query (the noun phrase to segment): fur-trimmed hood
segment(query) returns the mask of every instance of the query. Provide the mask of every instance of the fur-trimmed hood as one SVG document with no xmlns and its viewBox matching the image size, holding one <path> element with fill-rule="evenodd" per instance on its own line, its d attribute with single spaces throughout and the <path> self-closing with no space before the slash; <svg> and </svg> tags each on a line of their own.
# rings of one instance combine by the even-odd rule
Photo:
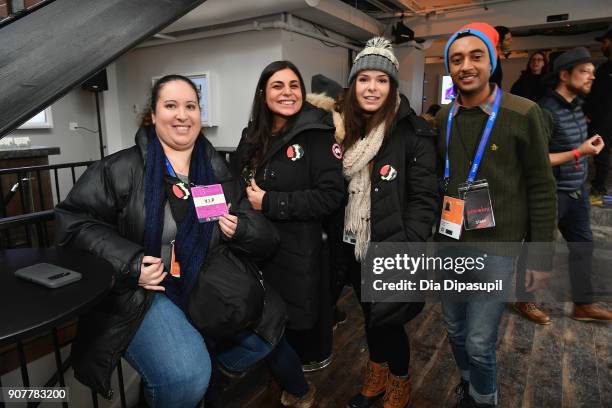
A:
<svg viewBox="0 0 612 408">
<path fill-rule="evenodd" d="M 335 100 L 324 93 L 316 94 L 318 93 L 312 93 L 307 95 L 306 100 L 310 103 L 316 107 L 324 110 L 328 112 L 332 113 L 334 126 L 335 126 L 335 138 L 337 142 L 341 144 L 345 137 L 345 131 L 344 122 L 342 117 L 340 113 L 335 110 Z"/>
<path fill-rule="evenodd" d="M 312 93 L 307 95 L 306 100 L 308 102 L 316 107 L 332 113 L 334 126 L 335 126 L 335 138 L 338 143 L 342 144 L 346 134 L 343 117 L 340 113 L 335 110 L 335 100 L 324 93 Z M 397 109 L 396 122 L 414 113 L 411 108 L 407 98 L 398 92 L 397 95 Z"/>
</svg>

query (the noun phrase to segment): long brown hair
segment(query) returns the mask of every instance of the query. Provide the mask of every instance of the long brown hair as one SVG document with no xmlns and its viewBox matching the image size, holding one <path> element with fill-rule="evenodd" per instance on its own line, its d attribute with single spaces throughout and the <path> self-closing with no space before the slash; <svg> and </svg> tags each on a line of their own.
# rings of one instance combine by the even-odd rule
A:
<svg viewBox="0 0 612 408">
<path fill-rule="evenodd" d="M 539 55 L 543 57 L 544 63 L 540 74 L 542 75 L 548 73 L 548 59 L 545 52 L 543 51 L 537 51 L 535 52 L 529 56 L 526 66 L 526 68 L 522 73 L 528 74 L 532 73 L 530 65 L 533 58 L 537 55 Z"/>
<path fill-rule="evenodd" d="M 396 82 L 389 77 L 390 87 L 387 98 L 379 110 L 370 115 L 365 112 L 358 104 L 356 91 L 356 84 L 358 75 L 357 74 L 344 94 L 338 104 L 343 115 L 346 135 L 343 141 L 343 147 L 345 151 L 361 139 L 365 137 L 369 132 L 380 124 L 385 122 L 385 136 L 386 138 L 392 126 L 396 113 L 398 87 Z"/>
</svg>

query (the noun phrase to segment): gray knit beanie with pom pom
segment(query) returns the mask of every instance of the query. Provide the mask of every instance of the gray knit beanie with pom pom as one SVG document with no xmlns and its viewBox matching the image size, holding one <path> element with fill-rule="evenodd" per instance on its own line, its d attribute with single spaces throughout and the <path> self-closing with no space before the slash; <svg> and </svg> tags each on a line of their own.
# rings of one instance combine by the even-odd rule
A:
<svg viewBox="0 0 612 408">
<path fill-rule="evenodd" d="M 349 85 L 361 70 L 376 70 L 384 72 L 398 84 L 398 77 L 399 64 L 393 52 L 391 43 L 386 39 L 382 37 L 374 37 L 367 42 L 365 47 L 356 57 L 350 72 L 348 81 Z"/>
</svg>

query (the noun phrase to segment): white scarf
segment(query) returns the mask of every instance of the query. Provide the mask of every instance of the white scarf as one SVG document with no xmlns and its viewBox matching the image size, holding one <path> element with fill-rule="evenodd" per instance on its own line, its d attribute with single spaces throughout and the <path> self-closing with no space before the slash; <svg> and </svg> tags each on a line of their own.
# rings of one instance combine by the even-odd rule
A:
<svg viewBox="0 0 612 408">
<path fill-rule="evenodd" d="M 370 131 L 367 137 L 359 140 L 344 153 L 343 162 L 343 174 L 349 182 L 348 188 L 349 196 L 345 214 L 344 231 L 356 235 L 355 253 L 356 259 L 360 261 L 364 260 L 370 238 L 370 216 L 371 202 L 370 198 L 371 178 L 368 164 L 378 152 L 383 141 L 385 132 L 385 123 L 383 122 Z"/>
</svg>

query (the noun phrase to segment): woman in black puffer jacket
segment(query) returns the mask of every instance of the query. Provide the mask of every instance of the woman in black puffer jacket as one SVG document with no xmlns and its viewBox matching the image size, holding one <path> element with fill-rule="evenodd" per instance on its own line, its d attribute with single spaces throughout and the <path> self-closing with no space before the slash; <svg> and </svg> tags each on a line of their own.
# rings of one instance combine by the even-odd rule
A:
<svg viewBox="0 0 612 408">
<path fill-rule="evenodd" d="M 232 159 L 232 169 L 244 178 L 247 195 L 253 207 L 273 222 L 279 232 L 281 241 L 279 250 L 263 267 L 264 278 L 285 300 L 288 309 L 287 340 L 300 356 L 303 362 L 319 346 L 318 327 L 325 315 L 331 315 L 331 302 L 329 290 L 328 261 L 324 258 L 323 223 L 325 218 L 339 208 L 344 198 L 344 183 L 341 171 L 341 148 L 334 140 L 334 127 L 330 114 L 305 102 L 305 86 L 297 67 L 288 61 L 276 61 L 265 67 L 259 79 L 254 98 L 251 120 Z M 332 327 L 330 322 L 320 330 L 327 330 L 330 338 Z M 309 393 L 302 398 L 309 400 Z"/>
<path fill-rule="evenodd" d="M 405 97 L 398 95 L 398 62 L 388 41 L 382 38 L 373 38 L 357 56 L 349 76 L 349 87 L 339 104 L 345 132 L 341 140 L 344 149 L 343 172 L 348 184 L 348 202 L 345 210 L 343 235 L 348 255 L 347 263 L 355 292 L 361 301 L 361 271 L 369 243 L 417 243 L 425 241 L 431 234 L 437 208 L 438 189 L 434 143 L 435 133 L 424 120 L 416 116 Z M 384 395 L 384 408 L 404 408 L 409 404 L 411 381 L 409 374 L 410 344 L 403 325 L 422 311 L 424 303 L 372 302 L 360 301 L 365 319 L 365 328 L 370 359 L 367 363 L 365 379 L 360 392 L 350 400 L 348 406 L 352 408 L 368 408 Z"/>
<path fill-rule="evenodd" d="M 222 242 L 237 254 L 261 261 L 271 255 L 278 246 L 278 234 L 267 219 L 251 209 L 242 189 L 232 177 L 223 159 L 201 134 L 199 98 L 194 84 L 184 76 L 170 75 L 157 80 L 152 92 L 151 107 L 154 126 L 140 129 L 134 146 L 107 157 L 91 166 L 77 182 L 68 196 L 56 209 L 59 245 L 87 251 L 102 257 L 113 266 L 116 281 L 111 294 L 79 320 L 77 334 L 72 349 L 72 360 L 76 378 L 107 398 L 113 397 L 109 377 L 123 355 L 143 377 L 147 402 L 154 407 L 193 407 L 201 400 L 207 388 L 211 367 L 209 356 L 203 337 L 193 326 L 185 312 L 190 293 L 207 255 Z M 199 223 L 190 193 L 190 184 L 206 185 L 220 183 L 232 210 L 215 222 Z M 282 337 L 283 327 L 262 321 L 260 331 L 274 343 Z"/>
</svg>

